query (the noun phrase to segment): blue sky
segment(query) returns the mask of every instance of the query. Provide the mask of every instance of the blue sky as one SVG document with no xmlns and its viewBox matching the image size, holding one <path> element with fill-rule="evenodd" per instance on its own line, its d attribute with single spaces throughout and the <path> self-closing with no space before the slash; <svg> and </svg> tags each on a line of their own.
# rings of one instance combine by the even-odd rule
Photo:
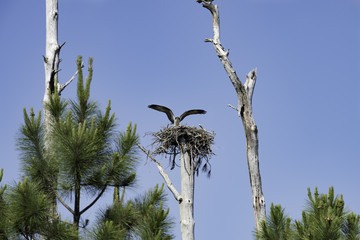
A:
<svg viewBox="0 0 360 240">
<path fill-rule="evenodd" d="M 359 189 L 360 149 L 359 145 L 360 127 L 359 85 L 360 75 L 360 0 L 339 1 L 335 0 L 229 0 L 215 2 L 220 8 L 222 44 L 231 51 L 229 57 L 242 81 L 251 69 L 258 67 L 258 77 L 253 99 L 254 117 L 259 129 L 260 153 L 260 164 L 265 200 L 269 209 L 271 202 L 284 206 L 291 217 L 299 219 L 305 202 L 308 187 L 318 186 L 321 192 L 326 192 L 333 185 L 337 194 L 342 193 L 349 209 L 360 214 Z M 129 121 L 137 122 L 142 144 L 150 148 L 151 138 L 146 133 L 158 130 L 168 122 L 165 115 L 146 108 L 151 103 L 169 106 L 177 114 L 192 108 L 206 109 L 208 114 L 185 118 L 188 125 L 202 124 L 205 128 L 216 132 L 211 179 L 202 174 L 196 179 L 195 198 L 196 239 L 251 239 L 254 222 L 242 124 L 235 111 L 226 106 L 236 104 L 236 94 L 211 44 L 202 41 L 212 36 L 212 21 L 210 13 L 193 0 L 184 1 L 162 0 L 147 1 L 83 0 L 59 0 L 59 43 L 66 41 L 66 45 L 62 48 L 59 78 L 61 83 L 67 82 L 76 70 L 75 62 L 78 55 L 82 55 L 86 63 L 89 56 L 94 57 L 94 75 L 91 95 L 104 109 L 109 98 L 112 102 L 112 108 L 119 121 L 119 130 L 124 130 Z M 0 5 L 0 102 L 2 111 L 0 144 L 1 154 L 0 167 L 5 169 L 3 183 L 11 184 L 20 179 L 20 162 L 14 139 L 22 122 L 22 108 L 34 107 L 35 111 L 41 110 L 44 91 L 44 69 L 42 56 L 45 52 L 45 1 L 1 0 Z M 129 191 L 129 195 L 133 196 L 163 182 L 155 166 L 142 155 L 138 170 L 138 187 Z M 168 204 L 176 225 L 173 233 L 180 239 L 178 206 L 170 193 Z M 179 168 L 171 171 L 166 158 L 158 158 L 169 173 L 175 185 L 179 189 Z M 63 93 L 64 98 L 75 97 L 76 85 L 71 83 Z M 103 200 L 94 206 L 98 209 L 111 203 L 111 190 Z M 83 217 L 92 219 L 96 209 Z"/>
</svg>

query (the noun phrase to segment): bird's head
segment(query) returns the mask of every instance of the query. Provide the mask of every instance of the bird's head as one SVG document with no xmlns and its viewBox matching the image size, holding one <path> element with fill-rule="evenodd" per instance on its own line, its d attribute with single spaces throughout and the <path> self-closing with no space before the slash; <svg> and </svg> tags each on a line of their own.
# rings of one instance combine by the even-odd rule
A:
<svg viewBox="0 0 360 240">
<path fill-rule="evenodd" d="M 180 118 L 179 117 L 175 117 L 174 124 L 174 126 L 179 126 L 180 122 Z"/>
</svg>

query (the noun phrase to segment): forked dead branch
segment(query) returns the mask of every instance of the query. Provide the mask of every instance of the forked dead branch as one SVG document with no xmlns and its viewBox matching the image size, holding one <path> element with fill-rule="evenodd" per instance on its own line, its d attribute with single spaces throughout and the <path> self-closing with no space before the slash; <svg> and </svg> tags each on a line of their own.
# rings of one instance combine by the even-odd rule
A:
<svg viewBox="0 0 360 240">
<path fill-rule="evenodd" d="M 155 139 L 153 143 L 155 149 L 153 152 L 154 155 L 158 155 L 163 154 L 168 155 L 172 166 L 172 170 L 175 166 L 176 157 L 180 152 L 181 150 L 190 152 L 191 158 L 194 162 L 194 173 L 196 172 L 198 175 L 200 167 L 203 172 L 207 172 L 209 177 L 211 173 L 211 165 L 209 161 L 212 155 L 214 155 L 213 150 L 212 152 L 211 147 L 214 143 L 215 132 L 210 132 L 204 129 L 200 129 L 195 127 L 184 126 L 180 125 L 182 126 L 166 127 L 152 134 Z M 180 144 L 182 138 L 184 140 L 184 144 Z"/>
<path fill-rule="evenodd" d="M 266 212 L 265 201 L 262 189 L 262 184 L 260 172 L 259 159 L 258 128 L 253 117 L 252 106 L 252 99 L 257 77 L 257 69 L 251 70 L 246 76 L 244 84 L 239 78 L 228 57 L 229 55 L 229 50 L 225 50 L 220 41 L 220 23 L 219 10 L 217 5 L 212 4 L 213 0 L 197 0 L 203 7 L 209 10 L 212 15 L 213 33 L 213 38 L 209 38 L 205 39 L 205 42 L 210 42 L 213 46 L 237 94 L 238 103 L 237 107 L 229 106 L 237 111 L 242 121 L 246 137 L 246 142 L 247 160 L 252 194 L 252 198 L 256 227 L 258 231 L 261 222 L 266 219 Z"/>
</svg>

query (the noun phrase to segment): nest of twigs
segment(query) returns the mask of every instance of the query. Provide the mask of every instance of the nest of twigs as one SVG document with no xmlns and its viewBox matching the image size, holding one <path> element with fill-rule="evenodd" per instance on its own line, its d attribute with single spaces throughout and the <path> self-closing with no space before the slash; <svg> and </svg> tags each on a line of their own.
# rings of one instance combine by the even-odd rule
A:
<svg viewBox="0 0 360 240">
<path fill-rule="evenodd" d="M 181 148 L 186 151 L 189 151 L 193 161 L 194 161 L 194 172 L 198 175 L 200 169 L 204 172 L 206 172 L 209 177 L 211 174 L 211 165 L 209 161 L 212 155 L 214 155 L 213 150 L 212 152 L 211 147 L 214 143 L 215 132 L 210 132 L 202 128 L 191 127 L 187 126 L 173 126 L 171 127 L 165 127 L 159 131 L 151 134 L 155 137 L 153 144 L 156 147 L 152 154 L 156 155 L 165 154 L 165 156 L 169 156 L 171 167 L 172 170 L 177 165 L 175 161 L 177 156 L 180 152 Z"/>
</svg>

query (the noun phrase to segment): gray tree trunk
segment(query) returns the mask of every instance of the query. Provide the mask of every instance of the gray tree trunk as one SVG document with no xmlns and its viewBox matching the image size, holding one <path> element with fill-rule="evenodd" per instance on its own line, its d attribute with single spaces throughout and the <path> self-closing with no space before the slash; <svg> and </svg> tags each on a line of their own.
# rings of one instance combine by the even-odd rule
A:
<svg viewBox="0 0 360 240">
<path fill-rule="evenodd" d="M 61 46 L 58 45 L 58 0 L 46 0 L 46 52 L 44 57 L 45 77 L 45 89 L 43 101 L 44 123 L 45 150 L 49 149 L 49 136 L 51 117 L 47 110 L 46 106 L 50 101 L 50 96 L 54 93 L 55 87 L 55 79 L 57 78 L 57 74 L 59 66 L 59 54 Z"/>
<path fill-rule="evenodd" d="M 49 135 L 51 119 L 51 116 L 47 110 L 46 105 L 50 102 L 50 98 L 53 93 L 57 90 L 59 96 L 63 90 L 73 81 L 78 73 L 78 71 L 64 84 L 60 85 L 58 81 L 56 84 L 57 77 L 57 73 L 60 71 L 59 66 L 60 61 L 61 61 L 59 57 L 61 49 L 65 42 L 60 45 L 58 43 L 58 0 L 46 0 L 46 52 L 44 57 L 45 79 L 45 89 L 43 101 L 44 123 L 45 145 L 45 150 L 50 147 L 50 139 Z"/>
<path fill-rule="evenodd" d="M 60 71 L 59 66 L 60 61 L 59 56 L 61 48 L 65 43 L 65 42 L 60 45 L 58 43 L 58 0 L 46 0 L 46 52 L 44 57 L 45 79 L 45 88 L 43 102 L 43 116 L 44 138 L 44 152 L 46 157 L 50 151 L 52 143 L 52 139 L 50 134 L 51 130 L 51 121 L 52 121 L 50 112 L 48 110 L 46 105 L 50 103 L 50 99 L 52 95 L 56 89 L 59 95 L 60 95 L 67 85 L 71 83 L 78 73 L 77 70 L 71 79 L 64 84 L 60 85 L 57 81 L 57 73 Z M 57 201 L 56 192 L 54 188 L 53 190 L 52 196 L 53 200 L 53 213 L 57 215 Z"/>
<path fill-rule="evenodd" d="M 238 112 L 238 116 L 241 117 L 246 137 L 246 143 L 247 159 L 250 181 L 252 196 L 253 207 L 255 218 L 256 229 L 259 230 L 259 227 L 262 220 L 265 220 L 266 214 L 265 202 L 262 190 L 262 185 L 259 165 L 258 144 L 258 130 L 253 117 L 252 110 L 252 97 L 257 77 L 257 73 L 256 69 L 249 72 L 247 76 L 244 85 L 239 79 L 228 58 L 229 50 L 225 51 L 225 50 L 220 41 L 220 23 L 218 6 L 212 4 L 212 0 L 197 0 L 197 2 L 202 3 L 202 6 L 210 11 L 213 17 L 213 29 L 214 35 L 212 39 L 207 39 L 204 41 L 212 43 L 220 60 L 222 63 L 236 91 L 238 99 L 238 106 L 234 107 L 230 106 Z"/>
<path fill-rule="evenodd" d="M 45 77 L 45 89 L 43 101 L 43 115 L 44 137 L 44 150 L 45 156 L 47 156 L 51 147 L 50 127 L 51 121 L 51 116 L 46 106 L 50 101 L 51 94 L 55 93 L 54 92 L 55 86 L 55 80 L 57 76 L 58 69 L 59 63 L 59 53 L 61 46 L 58 45 L 58 0 L 46 0 L 46 52 L 44 57 Z M 56 196 L 52 194 L 52 205 L 53 215 L 57 214 L 57 205 Z"/>
<path fill-rule="evenodd" d="M 180 224 L 182 236 L 182 240 L 194 240 L 194 229 L 195 225 L 194 216 L 194 186 L 195 188 L 194 179 L 194 162 L 191 156 L 190 152 L 187 148 L 185 139 L 181 137 L 180 142 L 180 151 L 181 185 L 181 192 L 182 200 L 179 204 L 180 212 Z"/>
</svg>

